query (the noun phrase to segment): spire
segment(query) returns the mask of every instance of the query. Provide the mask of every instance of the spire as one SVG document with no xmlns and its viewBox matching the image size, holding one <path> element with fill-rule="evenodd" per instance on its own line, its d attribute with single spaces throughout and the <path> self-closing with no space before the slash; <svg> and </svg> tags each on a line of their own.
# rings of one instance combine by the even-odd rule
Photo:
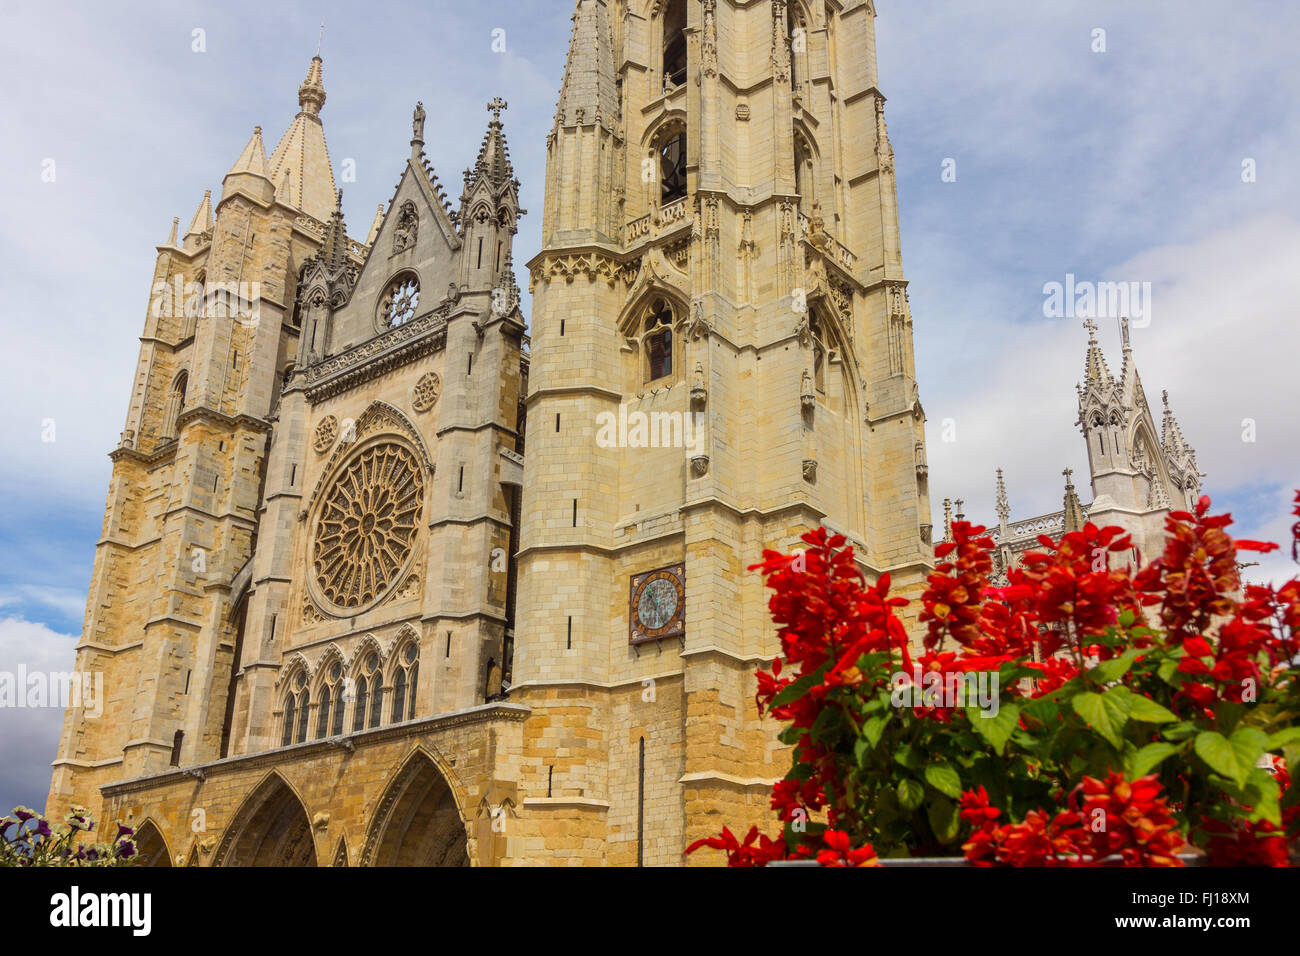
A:
<svg viewBox="0 0 1300 956">
<path fill-rule="evenodd" d="M 189 240 L 192 236 L 201 236 L 205 233 L 211 233 L 214 227 L 211 200 L 211 190 L 205 190 L 203 199 L 200 204 L 185 235 L 185 239 Z"/>
<path fill-rule="evenodd" d="M 179 217 L 174 217 L 172 223 L 169 236 L 166 245 L 172 247 L 176 247 L 178 244 L 178 239 Z"/>
<path fill-rule="evenodd" d="M 270 179 L 276 186 L 276 200 L 293 207 L 322 222 L 328 221 L 335 204 L 335 184 L 324 133 L 319 114 L 326 97 L 323 85 L 321 57 L 315 56 L 312 61 L 307 77 L 299 89 L 300 110 L 280 141 L 270 159 Z"/>
<path fill-rule="evenodd" d="M 262 136 L 262 130 L 260 126 L 256 126 L 250 139 L 232 168 L 227 175 L 246 174 L 267 178 L 268 174 L 266 154 Z"/>
<path fill-rule="evenodd" d="M 1064 499 L 1064 533 L 1081 530 L 1084 524 L 1081 502 L 1078 497 L 1072 479 L 1073 469 L 1067 468 L 1062 472 L 1066 479 Z"/>
<path fill-rule="evenodd" d="M 1000 524 L 1005 527 L 1009 521 L 1010 515 L 1010 508 L 1002 469 L 998 468 L 996 472 L 997 479 L 996 509 L 1000 520 Z"/>
<path fill-rule="evenodd" d="M 326 93 L 323 86 L 322 58 L 317 54 L 313 58 L 306 78 L 298 91 L 299 104 L 303 112 L 313 117 L 317 117 L 326 99 Z"/>
<path fill-rule="evenodd" d="M 325 265 L 328 271 L 333 275 L 339 274 L 347 264 L 350 244 L 348 238 L 342 210 L 342 190 L 338 190 L 336 198 L 336 203 L 326 230 L 325 241 L 317 256 Z"/>
<path fill-rule="evenodd" d="M 1161 437 L 1161 444 L 1166 453 L 1176 456 L 1187 449 L 1187 444 L 1183 436 L 1179 425 L 1169 405 L 1168 390 L 1162 391 L 1163 413 Z"/>
<path fill-rule="evenodd" d="M 948 541 L 952 540 L 952 502 L 950 498 L 944 498 L 943 502 L 944 512 L 944 531 L 943 540 Z"/>
<path fill-rule="evenodd" d="M 619 114 L 619 98 L 615 75 L 612 35 L 605 0 L 578 0 L 573 20 L 570 46 L 557 107 L 556 126 L 581 126 L 596 123 L 611 131 L 616 127 Z"/>
<path fill-rule="evenodd" d="M 379 202 L 376 213 L 365 242 L 366 246 L 371 246 L 376 239 L 384 219 L 384 204 Z"/>
<path fill-rule="evenodd" d="M 1105 359 L 1096 337 L 1097 325 L 1091 318 L 1084 321 L 1084 326 L 1089 332 L 1088 350 L 1085 364 L 1084 387 L 1100 387 L 1107 388 L 1113 385 L 1113 379 L 1106 364 Z"/>
<path fill-rule="evenodd" d="M 499 193 L 505 185 L 515 183 L 515 177 L 500 117 L 501 111 L 507 108 L 506 102 L 497 97 L 486 108 L 494 115 L 490 121 L 474 167 L 471 172 L 467 194 L 481 181 L 486 181 L 494 195 Z"/>
</svg>

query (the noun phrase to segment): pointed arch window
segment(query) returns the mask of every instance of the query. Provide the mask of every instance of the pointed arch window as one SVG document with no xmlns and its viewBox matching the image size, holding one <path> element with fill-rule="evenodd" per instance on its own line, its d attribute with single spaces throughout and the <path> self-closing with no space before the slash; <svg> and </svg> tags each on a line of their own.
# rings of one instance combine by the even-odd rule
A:
<svg viewBox="0 0 1300 956">
<path fill-rule="evenodd" d="M 404 646 L 399 656 L 393 679 L 391 720 L 395 723 L 414 717 L 415 690 L 418 665 L 418 646 L 412 641 Z"/>
<path fill-rule="evenodd" d="M 310 704 L 310 691 L 307 685 L 306 674 L 300 668 L 292 678 L 290 688 L 285 699 L 282 745 L 287 746 L 294 742 L 301 743 L 307 739 Z"/>
<path fill-rule="evenodd" d="M 646 381 L 648 382 L 671 376 L 674 368 L 673 357 L 673 329 L 675 317 L 674 311 L 668 300 L 662 297 L 657 297 L 652 300 L 642 328 L 642 345 L 646 360 Z"/>
<path fill-rule="evenodd" d="M 381 663 L 378 653 L 371 651 L 366 654 L 362 664 L 361 675 L 357 680 L 357 692 L 354 710 L 353 731 L 377 727 L 381 725 L 382 689 L 383 685 Z"/>
<path fill-rule="evenodd" d="M 663 91 L 667 93 L 683 85 L 686 81 L 687 72 L 686 13 L 686 0 L 668 0 L 663 16 Z"/>
<path fill-rule="evenodd" d="M 342 664 L 336 660 L 330 664 L 320 691 L 319 710 L 316 734 L 317 738 L 342 735 L 343 729 L 345 702 L 342 684 Z"/>
<path fill-rule="evenodd" d="M 687 140 L 685 130 L 678 130 L 666 140 L 660 150 L 661 205 L 666 205 L 685 198 L 687 194 L 687 179 L 686 168 Z"/>
</svg>

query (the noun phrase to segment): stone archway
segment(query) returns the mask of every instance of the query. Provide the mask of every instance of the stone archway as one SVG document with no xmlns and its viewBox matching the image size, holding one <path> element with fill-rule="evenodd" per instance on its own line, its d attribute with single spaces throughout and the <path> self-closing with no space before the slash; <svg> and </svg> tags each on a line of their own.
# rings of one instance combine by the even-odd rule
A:
<svg viewBox="0 0 1300 956">
<path fill-rule="evenodd" d="M 172 867 L 173 861 L 165 840 L 157 826 L 150 820 L 146 820 L 136 830 L 134 837 L 136 847 L 137 865 L 153 867 Z"/>
<path fill-rule="evenodd" d="M 317 867 L 316 849 L 306 809 L 294 791 L 275 773 L 266 778 L 241 806 L 221 843 L 214 866 L 268 866 Z"/>
<path fill-rule="evenodd" d="M 416 751 L 388 784 L 368 832 L 363 860 L 364 865 L 387 866 L 455 867 L 469 865 L 467 832 L 451 787 L 446 777 L 426 752 Z"/>
</svg>

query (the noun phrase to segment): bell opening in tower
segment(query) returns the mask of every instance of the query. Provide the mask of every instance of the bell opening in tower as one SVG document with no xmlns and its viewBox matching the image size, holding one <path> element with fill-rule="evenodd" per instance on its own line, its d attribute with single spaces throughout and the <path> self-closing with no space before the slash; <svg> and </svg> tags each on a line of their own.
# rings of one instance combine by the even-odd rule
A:
<svg viewBox="0 0 1300 956">
<path fill-rule="evenodd" d="M 670 0 L 664 13 L 663 28 L 664 32 L 663 53 L 663 65 L 664 93 L 669 92 L 685 84 L 687 72 L 687 50 L 685 33 L 686 23 L 686 0 Z"/>
</svg>

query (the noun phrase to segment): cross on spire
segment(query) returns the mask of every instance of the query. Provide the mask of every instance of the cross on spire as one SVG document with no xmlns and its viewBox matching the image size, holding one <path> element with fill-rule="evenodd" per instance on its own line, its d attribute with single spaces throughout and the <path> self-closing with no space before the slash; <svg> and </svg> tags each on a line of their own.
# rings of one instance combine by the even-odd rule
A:
<svg viewBox="0 0 1300 956">
<path fill-rule="evenodd" d="M 1096 331 L 1099 329 L 1097 323 L 1090 317 L 1083 321 L 1083 326 L 1089 333 L 1090 342 L 1095 343 L 1096 339 Z"/>
<path fill-rule="evenodd" d="M 1067 478 L 1067 484 L 1073 483 L 1072 482 L 1073 469 L 1068 467 L 1062 471 L 1062 475 Z"/>
<path fill-rule="evenodd" d="M 500 123 L 500 112 L 508 107 L 507 103 L 498 96 L 487 105 L 487 109 L 494 114 L 493 122 Z"/>
</svg>

